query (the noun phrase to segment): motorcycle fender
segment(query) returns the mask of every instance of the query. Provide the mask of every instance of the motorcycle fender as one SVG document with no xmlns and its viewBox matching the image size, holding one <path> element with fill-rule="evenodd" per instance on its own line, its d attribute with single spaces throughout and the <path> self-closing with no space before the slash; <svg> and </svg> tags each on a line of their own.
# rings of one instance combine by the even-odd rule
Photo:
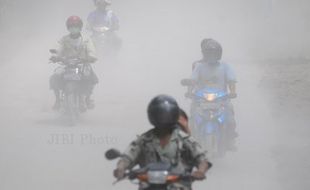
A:
<svg viewBox="0 0 310 190">
<path fill-rule="evenodd" d="M 205 127 L 207 134 L 209 134 L 216 133 L 219 127 L 219 123 L 218 122 L 210 121 L 211 122 L 207 122 L 205 126 Z"/>
</svg>

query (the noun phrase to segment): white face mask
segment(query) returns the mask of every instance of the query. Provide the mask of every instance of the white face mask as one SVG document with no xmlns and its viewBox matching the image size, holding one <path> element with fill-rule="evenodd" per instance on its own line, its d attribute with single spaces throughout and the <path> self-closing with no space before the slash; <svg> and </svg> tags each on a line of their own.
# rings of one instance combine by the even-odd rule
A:
<svg viewBox="0 0 310 190">
<path fill-rule="evenodd" d="M 77 27 L 71 27 L 67 30 L 69 31 L 71 35 L 76 35 L 80 33 L 81 32 L 81 28 Z"/>
</svg>

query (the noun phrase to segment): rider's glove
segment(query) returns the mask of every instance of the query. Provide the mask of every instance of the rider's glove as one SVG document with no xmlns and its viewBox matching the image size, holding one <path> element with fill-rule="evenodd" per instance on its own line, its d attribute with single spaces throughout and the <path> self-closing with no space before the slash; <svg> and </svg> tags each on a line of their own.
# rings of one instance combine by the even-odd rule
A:
<svg viewBox="0 0 310 190">
<path fill-rule="evenodd" d="M 50 61 L 53 61 L 51 62 L 55 63 L 60 61 L 60 58 L 57 56 L 51 56 Z"/>
</svg>

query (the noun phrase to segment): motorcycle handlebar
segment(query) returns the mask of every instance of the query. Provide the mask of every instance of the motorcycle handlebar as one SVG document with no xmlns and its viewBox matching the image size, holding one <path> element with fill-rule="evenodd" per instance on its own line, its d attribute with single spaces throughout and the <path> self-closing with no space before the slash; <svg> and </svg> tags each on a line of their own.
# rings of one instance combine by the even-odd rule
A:
<svg viewBox="0 0 310 190">
<path fill-rule="evenodd" d="M 182 79 L 181 81 L 181 85 L 184 86 L 193 86 L 197 84 L 197 82 L 191 79 Z"/>
<path fill-rule="evenodd" d="M 73 65 L 71 66 L 75 65 L 84 64 L 82 63 L 86 62 L 81 59 L 71 59 L 57 58 L 57 60 L 50 60 L 50 62 L 55 63 L 57 63 L 63 65 L 69 65 L 67 66 Z"/>
</svg>

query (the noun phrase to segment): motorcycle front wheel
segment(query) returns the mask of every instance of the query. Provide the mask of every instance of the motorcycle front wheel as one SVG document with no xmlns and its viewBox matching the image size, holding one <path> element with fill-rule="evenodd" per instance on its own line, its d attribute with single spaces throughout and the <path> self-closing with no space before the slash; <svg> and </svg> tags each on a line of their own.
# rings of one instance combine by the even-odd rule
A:
<svg viewBox="0 0 310 190">
<path fill-rule="evenodd" d="M 69 125 L 73 126 L 76 125 L 78 119 L 79 113 L 79 97 L 76 92 L 75 84 L 73 83 L 69 83 L 71 84 L 67 84 L 65 95 L 65 101 L 66 113 L 68 117 Z"/>
</svg>

